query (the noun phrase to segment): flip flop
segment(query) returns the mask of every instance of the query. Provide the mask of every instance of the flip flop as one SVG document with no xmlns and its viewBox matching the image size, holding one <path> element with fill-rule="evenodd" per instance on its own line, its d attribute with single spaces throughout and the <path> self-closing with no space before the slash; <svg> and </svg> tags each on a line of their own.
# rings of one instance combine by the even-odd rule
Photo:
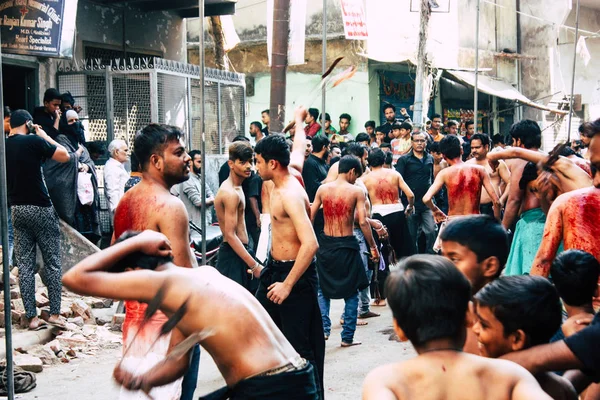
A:
<svg viewBox="0 0 600 400">
<path fill-rule="evenodd" d="M 354 341 L 350 343 L 344 342 L 342 340 L 341 345 L 341 347 L 350 347 L 355 346 L 362 345 L 362 342 Z"/>
<path fill-rule="evenodd" d="M 378 317 L 381 315 L 370 311 L 368 312 L 363 314 L 359 314 L 358 317 L 360 319 L 365 319 L 369 318 Z"/>
<path fill-rule="evenodd" d="M 39 319 L 39 322 L 37 326 L 32 328 L 33 327 L 28 327 L 28 330 L 33 331 L 37 331 L 49 328 L 47 322 L 41 319 Z"/>
<path fill-rule="evenodd" d="M 56 327 L 63 330 L 67 330 L 66 324 L 61 321 L 52 322 L 48 321 L 46 321 L 48 325 L 50 325 L 54 327 Z"/>
</svg>

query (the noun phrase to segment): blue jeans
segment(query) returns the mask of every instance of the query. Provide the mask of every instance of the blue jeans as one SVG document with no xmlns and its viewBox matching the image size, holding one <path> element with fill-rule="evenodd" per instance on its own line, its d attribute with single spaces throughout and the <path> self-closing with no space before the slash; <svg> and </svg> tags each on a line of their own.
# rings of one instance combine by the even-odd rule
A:
<svg viewBox="0 0 600 400">
<path fill-rule="evenodd" d="M 182 384 L 182 390 L 180 400 L 192 400 L 194 395 L 197 384 L 199 370 L 200 358 L 200 347 L 198 343 L 192 348 L 192 353 L 190 359 L 190 363 L 189 367 L 184 376 Z"/>
<path fill-rule="evenodd" d="M 9 260 L 9 266 L 13 266 L 13 260 L 14 238 L 14 233 L 12 223 L 11 212 L 11 208 L 9 205 L 8 210 L 8 244 L 9 250 L 8 254 Z"/>
<path fill-rule="evenodd" d="M 408 217 L 407 222 L 412 241 L 414 242 L 418 251 L 418 242 L 420 234 L 423 233 L 426 240 L 425 253 L 430 254 L 437 254 L 432 250 L 437 237 L 437 227 L 431 210 L 425 209 L 426 210 L 417 211 Z"/>
<path fill-rule="evenodd" d="M 358 291 L 356 294 L 344 299 L 345 304 L 344 313 L 344 321 L 341 334 L 342 342 L 348 343 L 352 343 L 356 328 L 358 313 Z M 324 334 L 328 337 L 331 331 L 331 321 L 329 316 L 330 308 L 330 299 L 324 296 L 320 288 L 319 287 L 318 299 L 322 317 Z"/>
<path fill-rule="evenodd" d="M 361 229 L 355 227 L 353 232 L 359 243 L 361 259 L 365 268 L 367 275 L 368 281 L 371 282 L 373 271 L 368 269 L 368 261 L 367 254 L 369 251 L 367 244 Z M 368 286 L 366 289 L 360 290 L 358 294 L 359 298 L 359 308 L 358 313 L 359 315 L 368 313 L 370 310 L 370 289 Z M 343 313 L 341 319 L 344 319 L 344 315 Z"/>
</svg>

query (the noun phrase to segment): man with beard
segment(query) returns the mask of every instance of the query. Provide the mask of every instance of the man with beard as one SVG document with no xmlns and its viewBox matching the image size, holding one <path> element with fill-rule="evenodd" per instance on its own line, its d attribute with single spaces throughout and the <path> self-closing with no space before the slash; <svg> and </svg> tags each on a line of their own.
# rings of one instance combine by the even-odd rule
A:
<svg viewBox="0 0 600 400">
<path fill-rule="evenodd" d="M 384 139 L 386 143 L 390 143 L 394 138 L 391 133 L 393 125 L 400 122 L 396 119 L 396 109 L 394 105 L 390 104 L 386 104 L 383 108 L 384 115 L 386 120 L 386 122 L 380 126 L 380 130 L 386 134 L 385 139 Z"/>
<path fill-rule="evenodd" d="M 322 399 L 323 389 L 323 375 L 325 346 L 322 322 L 317 297 L 317 278 L 314 257 L 318 248 L 317 241 L 310 222 L 309 214 L 310 210 L 308 197 L 303 187 L 292 171 L 297 171 L 291 167 L 290 150 L 283 135 L 270 135 L 256 145 L 256 167 L 262 179 L 266 181 L 272 180 L 274 184 L 270 196 L 270 207 L 272 238 L 272 244 L 266 267 L 259 267 L 252 271 L 255 277 L 260 277 L 260 282 L 256 297 L 265 308 L 275 323 L 299 354 L 314 365 L 318 384 Z M 297 122 L 307 112 L 300 108 L 296 113 Z"/>
<path fill-rule="evenodd" d="M 442 132 L 441 129 L 441 115 L 439 114 L 434 114 L 432 117 L 430 130 L 428 132 L 431 136 L 434 142 L 438 142 L 442 140 L 445 136 Z"/>
<path fill-rule="evenodd" d="M 142 180 L 122 197 L 115 212 L 113 241 L 129 230 L 143 231 L 149 229 L 163 233 L 171 243 L 172 253 L 175 265 L 191 269 L 197 265 L 189 245 L 188 215 L 184 205 L 177 197 L 171 195 L 170 190 L 172 186 L 189 179 L 189 164 L 190 158 L 185 149 L 182 138 L 183 134 L 179 128 L 161 124 L 149 124 L 135 136 L 134 149 L 142 170 Z M 153 364 L 164 358 L 167 349 L 178 343 L 184 338 L 176 328 L 171 335 L 163 336 L 157 343 L 153 344 L 154 338 L 159 337 L 159 328 L 167 319 L 163 313 L 157 313 L 143 328 L 136 340 L 136 345 L 123 360 L 124 365 L 128 364 L 133 368 L 141 362 Z M 183 382 L 179 380 L 164 388 L 160 398 L 169 399 L 191 399 L 196 386 L 200 354 L 200 350 L 197 345 L 192 354 L 192 360 Z M 126 314 L 123 326 L 123 347 L 127 348 L 142 323 L 147 305 L 136 301 L 125 301 Z M 120 398 L 131 398 L 132 393 L 123 390 Z M 148 338 L 145 342 L 140 338 Z"/>
<path fill-rule="evenodd" d="M 508 196 L 510 185 L 510 173 L 504 161 L 499 161 L 497 167 L 493 168 L 487 159 L 487 155 L 490 149 L 490 138 L 486 135 L 477 133 L 473 135 L 471 139 L 471 150 L 472 158 L 466 163 L 479 165 L 485 168 L 490 178 L 493 187 L 500 199 L 500 204 L 504 204 Z M 493 206 L 493 202 L 488 193 L 482 190 L 480 202 L 480 213 L 494 216 Z M 503 181 L 505 186 L 504 192 L 501 191 L 501 181 Z"/>
<path fill-rule="evenodd" d="M 191 167 L 190 175 L 190 179 L 180 184 L 179 193 L 188 213 L 189 220 L 198 226 L 201 226 L 202 204 L 202 186 L 201 175 L 202 163 L 201 151 L 194 150 L 189 153 L 191 159 L 190 163 Z M 205 204 L 207 208 L 206 211 L 206 221 L 207 225 L 212 224 L 212 214 L 209 208 L 213 206 L 215 200 L 212 192 L 207 184 L 205 184 L 206 196 Z"/>
<path fill-rule="evenodd" d="M 216 268 L 224 275 L 235 281 L 253 293 L 257 286 L 251 284 L 250 278 L 247 273 L 248 267 L 252 270 L 257 268 L 258 264 L 254 257 L 253 250 L 247 246 L 249 240 L 244 217 L 246 204 L 242 184 L 244 180 L 250 177 L 251 173 L 253 151 L 251 146 L 246 141 L 238 141 L 230 145 L 228 162 L 230 169 L 230 176 L 219 188 L 215 201 L 215 208 L 220 228 L 223 234 L 223 243 L 221 244 Z"/>
<path fill-rule="evenodd" d="M 262 130 L 262 126 L 260 122 L 256 121 L 252 122 L 251 122 L 249 130 L 250 136 L 254 138 L 256 143 L 257 143 L 265 137 L 265 136 Z"/>
</svg>

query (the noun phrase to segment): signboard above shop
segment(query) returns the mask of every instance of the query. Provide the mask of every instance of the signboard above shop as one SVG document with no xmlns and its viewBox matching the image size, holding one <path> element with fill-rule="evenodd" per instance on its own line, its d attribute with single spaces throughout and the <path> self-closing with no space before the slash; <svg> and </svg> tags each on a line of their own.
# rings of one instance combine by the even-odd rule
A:
<svg viewBox="0 0 600 400">
<path fill-rule="evenodd" d="M 75 23 L 77 11 L 77 0 L 5 0 L 0 3 L 0 40 L 2 52 L 9 53 L 45 57 L 72 58 L 75 33 Z"/>
</svg>

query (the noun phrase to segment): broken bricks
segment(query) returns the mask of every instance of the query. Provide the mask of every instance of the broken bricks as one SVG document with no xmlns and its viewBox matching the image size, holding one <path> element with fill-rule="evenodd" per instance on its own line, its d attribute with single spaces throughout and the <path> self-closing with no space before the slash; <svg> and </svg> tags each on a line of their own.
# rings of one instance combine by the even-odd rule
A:
<svg viewBox="0 0 600 400">
<path fill-rule="evenodd" d="M 92 314 L 90 306 L 87 303 L 80 299 L 75 299 L 71 305 L 71 309 L 73 312 L 75 317 L 79 316 L 83 318 L 84 322 L 86 322 L 93 319 L 95 324 L 95 320 Z"/>
</svg>

